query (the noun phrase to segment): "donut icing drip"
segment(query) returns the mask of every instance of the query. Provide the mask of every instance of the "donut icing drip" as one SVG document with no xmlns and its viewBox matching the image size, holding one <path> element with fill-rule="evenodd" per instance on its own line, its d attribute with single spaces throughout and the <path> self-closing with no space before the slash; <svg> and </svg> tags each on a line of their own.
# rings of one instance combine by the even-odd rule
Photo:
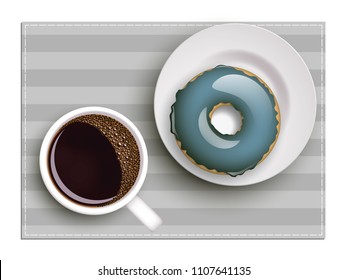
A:
<svg viewBox="0 0 347 280">
<path fill-rule="evenodd" d="M 176 93 L 176 102 L 172 105 L 171 120 L 171 132 L 175 135 L 178 145 L 190 160 L 200 167 L 211 172 L 235 176 L 243 174 L 247 170 L 252 169 L 270 153 L 277 139 L 280 126 L 280 116 L 277 102 L 269 87 L 259 78 L 253 74 L 243 69 L 221 65 L 197 75 L 182 89 Z M 216 105 L 221 103 L 228 103 L 241 113 L 242 119 L 241 129 L 233 135 L 219 133 L 211 123 L 210 114 Z"/>
</svg>

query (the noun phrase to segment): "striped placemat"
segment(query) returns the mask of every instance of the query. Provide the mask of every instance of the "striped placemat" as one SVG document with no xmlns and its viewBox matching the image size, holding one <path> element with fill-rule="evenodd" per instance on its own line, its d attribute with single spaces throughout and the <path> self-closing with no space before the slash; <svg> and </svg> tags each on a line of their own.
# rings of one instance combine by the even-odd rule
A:
<svg viewBox="0 0 347 280">
<path fill-rule="evenodd" d="M 318 103 L 315 127 L 307 146 L 294 163 L 280 174 L 269 180 L 255 185 L 240 187 L 227 187 L 217 186 L 194 177 L 173 160 L 162 143 L 155 125 L 153 107 L 154 87 L 160 71 L 166 60 L 178 45 L 193 34 L 216 23 L 22 23 L 22 239 L 41 238 L 325 238 L 325 159 L 325 132 L 324 99 L 325 85 L 325 23 L 253 23 L 279 35 L 290 43 L 300 54 L 309 68 L 315 84 Z M 39 171 L 38 159 L 40 146 L 44 135 L 55 120 L 71 110 L 89 105 L 98 105 L 113 109 L 123 114 L 133 121 L 143 135 L 149 151 L 149 168 L 147 177 L 139 196 L 163 218 L 163 225 L 152 233 L 144 226 L 125 208 L 104 216 L 84 216 L 65 209 L 52 198 L 44 186 Z"/>
</svg>

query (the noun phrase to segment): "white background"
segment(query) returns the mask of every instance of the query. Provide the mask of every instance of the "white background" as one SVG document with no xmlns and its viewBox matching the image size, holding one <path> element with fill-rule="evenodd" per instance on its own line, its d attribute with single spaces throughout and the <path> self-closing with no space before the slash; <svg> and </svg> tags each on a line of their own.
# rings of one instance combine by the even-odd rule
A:
<svg viewBox="0 0 347 280">
<path fill-rule="evenodd" d="M 148 1 L 87 1 L 16 1 L 1 1 L 0 8 L 0 96 L 1 100 L 0 107 L 1 134 L 0 141 L 0 179 L 0 258 L 2 262 L 2 279 L 98 279 L 97 268 L 104 266 L 143 267 L 155 265 L 159 267 L 177 267 L 188 269 L 192 266 L 230 266 L 235 265 L 252 266 L 253 276 L 242 279 L 347 279 L 346 256 L 347 242 L 346 217 L 347 191 L 345 163 L 347 159 L 345 132 L 347 95 L 346 84 L 347 45 L 346 34 L 347 19 L 345 13 L 346 9 L 337 5 L 332 1 L 267 1 L 201 1 Z M 327 71 L 327 158 L 326 162 L 327 180 L 326 210 L 327 218 L 327 236 L 325 240 L 168 240 L 132 240 L 126 241 L 106 240 L 20 240 L 20 25 L 21 21 L 326 21 L 327 55 L 326 65 Z M 197 276 L 183 276 L 175 279 L 202 279 Z M 216 279 L 227 279 L 222 276 Z"/>
</svg>

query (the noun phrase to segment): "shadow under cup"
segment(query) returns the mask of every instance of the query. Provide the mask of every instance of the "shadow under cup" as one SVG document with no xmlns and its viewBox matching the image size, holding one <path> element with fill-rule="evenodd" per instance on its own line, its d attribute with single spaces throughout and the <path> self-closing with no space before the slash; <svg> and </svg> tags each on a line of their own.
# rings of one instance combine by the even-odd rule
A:
<svg viewBox="0 0 347 280">
<path fill-rule="evenodd" d="M 82 108 L 71 112 L 64 116 L 55 123 L 48 132 L 41 146 L 40 159 L 41 174 L 47 188 L 54 198 L 64 206 L 76 212 L 93 215 L 109 213 L 122 207 L 135 197 L 142 185 L 147 172 L 148 156 L 144 141 L 136 127 L 128 119 L 116 112 L 105 108 L 93 107 L 91 108 Z"/>
</svg>

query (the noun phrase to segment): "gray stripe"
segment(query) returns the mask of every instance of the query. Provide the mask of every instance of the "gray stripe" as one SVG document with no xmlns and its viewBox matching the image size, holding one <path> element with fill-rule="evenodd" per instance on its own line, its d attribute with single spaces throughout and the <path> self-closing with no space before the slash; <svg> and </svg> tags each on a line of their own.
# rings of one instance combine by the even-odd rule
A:
<svg viewBox="0 0 347 280">
<path fill-rule="evenodd" d="M 132 23 L 126 22 L 124 23 L 69 23 L 65 23 L 47 24 L 43 23 L 33 24 L 29 24 L 23 23 L 23 34 L 25 30 L 28 35 L 170 35 L 168 34 L 177 35 L 191 35 L 215 24 L 214 23 L 142 23 Z M 220 24 L 222 23 L 215 23 Z"/>
<path fill-rule="evenodd" d="M 27 35 L 26 37 L 22 36 L 22 50 L 24 51 L 25 41 L 26 43 L 26 51 L 29 52 L 172 52 L 177 46 L 191 36 L 187 35 L 177 35 L 171 34 L 169 35 L 74 35 L 46 35 L 42 36 L 38 35 Z M 321 52 L 321 35 L 279 35 L 295 48 L 298 52 Z"/>
<path fill-rule="evenodd" d="M 237 237 L 239 234 L 242 237 L 252 237 L 252 235 L 259 237 L 265 235 L 268 237 L 281 235 L 283 237 L 288 237 L 287 235 L 294 237 L 303 237 L 311 235 L 321 235 L 321 226 L 317 226 L 311 225 L 307 226 L 303 225 L 299 226 L 294 225 L 286 226 L 267 226 L 265 225 L 261 227 L 249 225 L 237 226 L 233 226 L 223 225 L 225 226 L 214 225 L 213 227 L 196 225 L 192 226 L 187 225 L 183 226 L 176 225 L 175 227 L 162 225 L 153 233 L 144 233 L 143 225 L 113 226 L 99 226 L 97 227 L 65 225 L 64 227 L 51 225 L 49 226 L 36 226 L 32 225 L 26 227 L 26 233 L 29 235 L 34 235 L 40 233 L 42 237 L 52 237 L 56 235 L 62 234 L 66 237 L 72 236 L 77 237 L 115 237 L 124 234 L 129 234 L 129 236 L 136 234 L 143 237 L 154 237 L 158 235 L 161 237 L 183 237 L 184 234 L 188 237 L 201 237 L 212 234 L 218 237 Z M 303 234 L 298 234 L 299 232 Z"/>
<path fill-rule="evenodd" d="M 308 174 L 321 174 L 322 172 L 322 160 L 324 160 L 324 157 L 320 156 L 299 156 L 289 167 L 282 172 L 282 173 L 289 174 L 296 173 L 303 174 L 307 173 Z"/>
<path fill-rule="evenodd" d="M 316 98 L 317 104 L 325 104 L 325 87 L 315 87 L 316 94 Z"/>
<path fill-rule="evenodd" d="M 325 85 L 325 69 L 324 71 L 318 70 L 310 70 L 310 73 L 312 77 L 315 88 L 316 87 L 320 86 L 324 87 Z"/>
<path fill-rule="evenodd" d="M 219 225 L 278 225 L 320 225 L 320 221 L 321 209 L 283 209 L 276 209 L 276 212 L 272 209 L 172 209 L 154 209 L 164 221 L 163 225 L 212 225 L 210 226 Z M 91 216 L 78 214 L 64 208 L 54 209 L 27 209 L 26 213 L 21 214 L 26 217 L 27 225 L 84 225 L 93 226 L 116 225 L 139 225 L 140 223 L 131 212 L 124 208 L 110 214 L 99 216 Z"/>
<path fill-rule="evenodd" d="M 125 70 L 134 69 L 151 69 L 160 70 L 171 53 L 169 52 L 113 52 L 111 53 L 97 52 L 27 52 L 26 57 L 27 70 L 72 70 L 76 69 L 93 70 L 108 70 L 121 69 Z M 24 55 L 23 53 L 22 58 L 24 64 Z"/>
<path fill-rule="evenodd" d="M 80 104 L 82 99 L 84 104 L 96 105 L 101 104 L 111 104 L 115 103 L 120 104 L 153 104 L 154 94 L 155 88 L 153 87 L 91 87 L 22 87 L 23 96 L 25 91 L 26 91 L 27 98 L 22 97 L 22 104 L 26 103 L 27 104 L 65 104 L 67 99 L 70 104 Z M 325 88 L 316 87 L 317 104 L 324 103 L 324 98 L 322 103 L 321 101 L 321 91 Z"/>
<path fill-rule="evenodd" d="M 325 154 L 324 148 L 325 144 L 325 141 L 320 139 L 310 139 L 303 150 L 300 155 L 303 156 L 318 156 L 322 154 L 322 153 Z"/>
<path fill-rule="evenodd" d="M 321 190 L 321 174 L 284 174 L 282 173 L 270 179 L 257 184 L 246 186 L 234 186 L 230 187 L 230 190 L 237 191 L 244 191 L 248 192 L 257 191 L 311 191 L 316 191 Z M 144 184 L 142 190 L 176 190 L 203 191 L 216 190 L 214 189 L 223 190 L 229 190 L 229 187 L 217 185 L 202 180 L 186 172 L 185 174 L 181 174 L 178 176 L 175 174 L 148 174 Z M 165 189 L 163 186 L 163 182 L 165 182 Z M 38 184 L 40 189 L 43 187 Z M 39 175 L 30 175 L 34 177 Z M 39 179 L 41 181 L 40 176 Z"/>
<path fill-rule="evenodd" d="M 325 122 L 316 121 L 311 135 L 311 139 L 325 139 L 324 128 Z"/>
<path fill-rule="evenodd" d="M 22 98 L 22 105 L 26 101 L 27 105 L 34 104 L 65 104 L 68 99 L 69 104 L 80 104 L 82 100 L 84 104 L 96 105 L 103 104 L 153 104 L 155 87 L 97 87 L 99 88 L 91 87 L 27 87 L 26 90 L 27 99 Z M 25 88 L 22 89 L 24 94 Z"/>
<path fill-rule="evenodd" d="M 167 208 L 178 209 L 182 208 L 189 209 L 194 208 L 217 209 L 222 208 L 226 209 L 237 208 L 245 208 L 249 209 L 256 208 L 270 208 L 274 209 L 289 208 L 320 208 L 321 191 L 255 191 L 249 192 L 232 190 L 234 188 L 225 188 L 225 191 L 215 190 L 211 190 L 207 191 L 170 191 L 166 190 L 162 191 L 140 191 L 139 196 L 149 205 L 153 208 Z M 52 208 L 60 208 L 60 206 L 47 191 L 26 191 L 26 203 L 22 201 L 22 207 L 27 207 L 27 209 Z"/>
<path fill-rule="evenodd" d="M 231 191 L 243 191 L 247 192 L 258 191 L 321 191 L 321 174 L 280 174 L 266 181 L 254 185 L 234 187 L 226 187 L 213 184 L 200 179 L 187 172 L 179 175 L 173 174 L 148 174 L 141 190 L 146 191 L 197 191 L 195 192 L 204 191 L 222 190 Z M 26 176 L 22 175 L 23 191 L 25 187 L 26 191 L 45 191 L 46 189 L 40 174 L 27 174 Z M 163 182 L 165 182 L 165 186 L 163 186 Z"/>
<path fill-rule="evenodd" d="M 72 110 L 91 105 L 87 104 L 60 104 L 56 105 L 48 104 L 42 104 L 38 105 L 26 105 L 26 121 L 54 121 L 58 119 L 65 114 Z M 98 104 L 101 106 L 109 108 L 119 112 L 127 117 L 133 121 L 154 121 L 154 113 L 152 104 Z M 321 112 L 322 114 L 321 106 L 322 106 L 323 110 L 323 121 L 324 117 L 325 105 L 318 105 L 317 106 L 316 121 L 321 121 Z M 24 111 L 24 106 L 22 106 L 23 117 L 25 116 Z"/>
<path fill-rule="evenodd" d="M 198 192 L 194 191 L 143 191 L 139 193 L 139 196 L 149 205 L 154 208 L 204 208 L 208 209 L 213 208 L 222 208 L 226 209 L 233 208 L 245 208 L 249 209 L 256 208 L 271 208 L 275 209 L 286 208 L 320 208 L 321 204 L 320 201 L 321 195 L 321 191 L 279 191 L 254 191 L 250 192 L 240 191 L 236 191 L 231 188 L 222 192 L 218 190 L 214 191 L 202 191 Z"/>
<path fill-rule="evenodd" d="M 53 125 L 54 121 L 25 121 L 25 119 L 22 123 L 22 134 L 23 140 L 26 136 L 26 139 L 43 139 L 49 128 Z M 135 126 L 138 128 L 142 135 L 145 139 L 159 139 L 159 135 L 154 121 L 134 121 Z M 56 117 L 60 117 L 62 115 L 60 115 Z M 24 117 L 24 113 L 23 111 L 23 115 Z"/>
<path fill-rule="evenodd" d="M 48 35 L 42 36 L 36 35 L 32 35 L 22 38 L 22 50 L 24 50 L 24 44 L 26 40 L 26 51 L 29 52 L 171 52 L 180 44 L 190 36 L 188 35 L 176 35 L 172 34 L 170 35 L 78 35 L 74 36 L 66 35 Z"/>
<path fill-rule="evenodd" d="M 185 169 L 178 164 L 171 156 L 150 156 L 149 161 L 148 174 L 179 174 L 186 173 Z M 321 156 L 299 156 L 288 168 L 283 171 L 284 174 L 306 174 L 304 173 L 313 174 L 321 174 Z M 26 172 L 28 174 L 39 174 L 39 161 L 37 156 L 27 156 L 25 161 L 25 157 L 22 158 L 22 173 Z"/>
<path fill-rule="evenodd" d="M 301 52 L 321 52 L 322 48 L 325 49 L 325 36 L 323 36 L 323 42 L 322 40 L 322 36 L 320 35 L 278 35 L 281 37 L 291 45 L 296 51 Z M 320 44 L 323 43 L 323 46 Z"/>
<path fill-rule="evenodd" d="M 171 53 L 169 52 L 112 52 L 108 53 L 100 52 L 31 52 L 26 52 L 26 64 L 27 70 L 73 70 L 77 69 L 90 70 L 110 70 L 121 69 L 125 70 L 138 69 L 151 69 L 160 70 Z M 312 69 L 321 70 L 321 53 L 317 52 L 302 52 L 300 54 L 309 69 L 314 70 Z M 25 58 L 24 53 L 22 56 L 22 61 L 24 64 Z"/>
<path fill-rule="evenodd" d="M 64 105 L 56 105 L 46 104 L 44 105 L 29 105 L 26 107 L 27 121 L 55 121 L 65 114 L 72 110 L 83 107 L 88 106 L 88 104 L 76 104 L 72 105 L 68 104 Z M 128 118 L 133 121 L 153 121 L 154 117 L 153 104 L 136 104 L 132 105 L 122 104 L 100 104 L 101 106 L 109 108 L 114 110 L 122 114 Z M 24 117 L 24 111 L 23 114 Z"/>
<path fill-rule="evenodd" d="M 133 23 L 128 22 L 106 23 L 60 23 L 22 23 L 22 33 L 26 32 L 29 35 L 131 35 L 155 35 L 182 34 L 191 35 L 210 26 L 218 24 L 231 23 L 229 22 L 211 22 L 205 23 L 199 22 L 179 23 L 175 22 L 157 23 L 159 22 Z M 320 35 L 325 24 L 323 22 L 311 23 L 299 23 L 277 22 L 279 23 L 247 22 L 243 22 L 248 24 L 257 25 L 278 34 L 309 35 Z"/>
<path fill-rule="evenodd" d="M 125 87 L 129 86 L 136 87 L 151 87 L 155 86 L 160 70 L 31 70 L 24 72 L 23 70 L 22 81 L 22 85 L 25 85 L 24 80 L 27 79 L 26 87 L 30 86 L 61 87 L 61 86 L 78 87 L 82 86 L 89 87 L 109 87 L 118 86 Z"/>
<path fill-rule="evenodd" d="M 323 55 L 319 52 L 300 52 L 299 54 L 303 59 L 308 68 L 312 70 L 321 70 L 321 55 Z"/>
<path fill-rule="evenodd" d="M 168 156 L 169 154 L 162 141 L 158 139 L 146 139 L 146 144 L 148 151 L 149 156 Z M 321 144 L 326 144 L 317 139 L 310 139 L 305 148 L 301 154 L 303 156 L 319 156 L 321 153 Z M 34 156 L 39 154 L 40 148 L 42 143 L 42 139 L 27 139 L 26 144 L 26 152 L 27 156 Z M 22 155 L 24 155 L 24 139 L 22 139 Z"/>
<path fill-rule="evenodd" d="M 258 26 L 264 28 L 277 34 L 296 35 L 318 35 L 320 36 L 321 34 L 325 35 L 325 23 L 323 22 L 316 22 L 308 23 L 304 22 L 302 23 L 298 22 L 294 23 L 282 22 L 275 22 L 273 23 L 257 23 Z"/>
</svg>

